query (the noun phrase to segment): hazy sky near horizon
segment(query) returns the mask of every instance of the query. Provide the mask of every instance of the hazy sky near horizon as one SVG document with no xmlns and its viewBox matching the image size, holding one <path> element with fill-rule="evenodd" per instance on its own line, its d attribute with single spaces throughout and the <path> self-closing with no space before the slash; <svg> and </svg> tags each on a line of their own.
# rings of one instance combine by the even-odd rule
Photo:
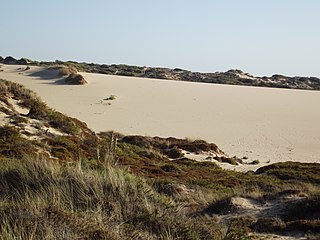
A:
<svg viewBox="0 0 320 240">
<path fill-rule="evenodd" d="M 160 1 L 140 0 L 119 0 L 115 1 L 103 0 L 57 0 L 53 1 L 35 0 L 27 1 L 11 0 L 1 2 L 0 41 L 0 56 L 12 55 L 17 58 L 26 57 L 36 60 L 70 60 L 110 64 L 119 63 L 147 66 L 177 67 L 196 71 L 207 72 L 224 71 L 237 68 L 255 75 L 271 75 L 275 73 L 288 75 L 315 76 L 320 77 L 320 0 L 164 0 Z"/>
</svg>

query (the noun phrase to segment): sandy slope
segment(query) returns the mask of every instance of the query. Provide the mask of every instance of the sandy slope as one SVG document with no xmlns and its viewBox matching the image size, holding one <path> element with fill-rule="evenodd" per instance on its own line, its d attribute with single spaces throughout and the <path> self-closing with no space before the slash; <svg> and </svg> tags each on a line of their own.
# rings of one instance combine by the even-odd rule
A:
<svg viewBox="0 0 320 240">
<path fill-rule="evenodd" d="M 113 130 L 127 134 L 136 134 L 166 136 L 186 137 L 194 139 L 199 138 L 215 143 L 229 155 L 245 156 L 249 157 L 248 162 L 258 158 L 262 164 L 250 168 L 256 168 L 268 162 L 293 160 L 298 161 L 320 161 L 320 92 L 316 91 L 277 89 L 233 86 L 148 79 L 81 73 L 90 84 L 83 86 L 69 86 L 55 83 L 59 80 L 55 71 L 45 71 L 38 67 L 31 67 L 31 70 L 23 71 L 24 66 L 10 66 L 2 65 L 0 77 L 20 83 L 35 91 L 52 107 L 62 112 L 86 122 L 88 126 L 97 131 Z M 113 101 L 103 101 L 112 94 L 117 96 Z M 248 169 L 247 165 L 239 167 Z"/>
</svg>

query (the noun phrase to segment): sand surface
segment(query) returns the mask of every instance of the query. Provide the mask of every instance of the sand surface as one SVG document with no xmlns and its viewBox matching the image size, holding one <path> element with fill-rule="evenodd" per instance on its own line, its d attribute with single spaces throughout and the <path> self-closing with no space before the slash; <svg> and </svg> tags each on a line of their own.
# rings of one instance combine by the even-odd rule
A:
<svg viewBox="0 0 320 240">
<path fill-rule="evenodd" d="M 57 77 L 57 71 L 46 71 L 39 67 L 31 67 L 31 70 L 24 71 L 25 66 L 2 65 L 0 74 L 0 78 L 17 82 L 37 92 L 49 106 L 70 116 L 75 117 L 87 123 L 89 127 L 98 132 L 112 130 L 126 134 L 135 134 L 166 137 L 173 136 L 182 138 L 201 139 L 216 143 L 221 149 L 231 156 L 248 157 L 249 162 L 256 159 L 260 159 L 260 164 L 253 166 L 243 165 L 236 169 L 254 169 L 264 164 L 280 161 L 320 162 L 320 91 L 314 91 L 262 88 L 196 83 L 149 79 L 81 73 L 90 84 L 80 86 L 72 86 L 55 83 L 62 79 Z M 102 99 L 115 95 L 117 99 L 107 101 Z"/>
</svg>

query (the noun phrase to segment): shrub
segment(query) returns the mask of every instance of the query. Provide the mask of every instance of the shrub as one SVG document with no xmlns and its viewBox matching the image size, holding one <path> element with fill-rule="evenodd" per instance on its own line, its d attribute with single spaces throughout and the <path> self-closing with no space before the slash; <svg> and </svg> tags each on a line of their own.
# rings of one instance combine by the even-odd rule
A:
<svg viewBox="0 0 320 240">
<path fill-rule="evenodd" d="M 76 85 L 83 85 L 87 83 L 87 82 L 82 75 L 78 74 L 71 73 L 65 80 L 66 85 L 67 84 Z"/>
<path fill-rule="evenodd" d="M 288 161 L 290 162 L 284 162 L 272 164 L 259 168 L 256 172 L 256 174 L 273 176 L 281 180 L 289 180 L 303 182 L 320 184 L 320 177 L 319 173 L 320 169 L 320 164 L 316 163 L 306 163 L 292 162 Z"/>
<path fill-rule="evenodd" d="M 260 163 L 260 161 L 258 160 L 254 160 L 249 164 L 256 165 Z"/>
<path fill-rule="evenodd" d="M 221 162 L 228 163 L 232 165 L 238 165 L 238 159 L 235 157 L 221 157 L 220 160 Z"/>
<path fill-rule="evenodd" d="M 167 156 L 170 158 L 175 159 L 183 157 L 184 155 L 181 150 L 175 147 L 173 148 L 168 150 L 167 152 Z"/>
<path fill-rule="evenodd" d="M 71 74 L 77 74 L 77 70 L 75 68 L 69 67 L 61 67 L 58 74 L 60 75 L 58 76 L 67 76 Z"/>
</svg>

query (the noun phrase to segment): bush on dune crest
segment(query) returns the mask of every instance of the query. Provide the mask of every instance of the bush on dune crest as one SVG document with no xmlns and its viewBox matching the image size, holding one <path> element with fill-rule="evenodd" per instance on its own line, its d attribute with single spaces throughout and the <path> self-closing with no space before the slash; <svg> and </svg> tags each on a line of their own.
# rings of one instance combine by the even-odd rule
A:
<svg viewBox="0 0 320 240">
<path fill-rule="evenodd" d="M 59 76 L 67 76 L 71 74 L 77 74 L 77 70 L 75 68 L 71 67 L 61 67 L 59 71 Z"/>
<path fill-rule="evenodd" d="M 72 73 L 65 79 L 65 83 L 67 84 L 76 85 L 83 85 L 87 83 L 87 82 L 82 75 L 73 73 Z"/>
<path fill-rule="evenodd" d="M 58 72 L 58 76 L 60 77 L 67 76 L 71 74 L 76 74 L 77 72 L 77 68 L 76 68 L 72 66 L 67 66 L 56 64 L 58 65 L 54 65 L 47 67 L 47 70 L 57 70 Z"/>
</svg>

